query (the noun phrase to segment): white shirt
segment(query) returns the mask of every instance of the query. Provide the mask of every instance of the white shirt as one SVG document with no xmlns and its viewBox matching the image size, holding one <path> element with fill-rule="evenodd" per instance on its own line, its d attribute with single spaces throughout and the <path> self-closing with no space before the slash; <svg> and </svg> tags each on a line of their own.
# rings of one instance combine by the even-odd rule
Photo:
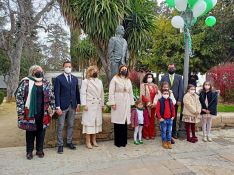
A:
<svg viewBox="0 0 234 175">
<path fill-rule="evenodd" d="M 138 124 L 144 124 L 144 121 L 143 110 L 138 110 L 137 108 L 138 120 Z"/>
<path fill-rule="evenodd" d="M 70 81 L 72 81 L 71 78 L 71 74 L 68 74 L 64 73 L 64 77 L 65 76 L 67 81 L 70 82 L 68 80 L 68 76 L 70 76 Z"/>
</svg>

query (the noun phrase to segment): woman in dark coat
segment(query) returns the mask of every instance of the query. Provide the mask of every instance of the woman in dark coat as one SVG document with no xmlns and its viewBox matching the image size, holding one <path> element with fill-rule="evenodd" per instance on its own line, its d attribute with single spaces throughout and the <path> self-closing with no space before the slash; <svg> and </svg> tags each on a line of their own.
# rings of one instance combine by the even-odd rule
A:
<svg viewBox="0 0 234 175">
<path fill-rule="evenodd" d="M 41 158 L 45 157 L 44 156 L 43 147 L 45 134 L 45 130 L 49 125 L 50 119 L 52 115 L 55 108 L 54 101 L 54 96 L 53 96 L 50 82 L 43 78 L 43 71 L 41 67 L 37 65 L 33 65 L 29 70 L 29 76 L 22 79 L 16 92 L 16 100 L 18 119 L 18 127 L 21 129 L 26 130 L 26 150 L 27 154 L 26 155 L 27 159 L 31 160 L 33 157 L 34 141 L 36 137 L 36 155 Z"/>
</svg>

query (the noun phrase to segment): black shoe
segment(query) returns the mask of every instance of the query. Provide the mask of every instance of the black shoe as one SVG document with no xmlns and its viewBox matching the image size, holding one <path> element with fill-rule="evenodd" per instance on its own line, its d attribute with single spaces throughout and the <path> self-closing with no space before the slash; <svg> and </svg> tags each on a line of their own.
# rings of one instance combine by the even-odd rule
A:
<svg viewBox="0 0 234 175">
<path fill-rule="evenodd" d="M 75 150 L 76 149 L 75 145 L 71 144 L 73 143 L 68 144 L 67 142 L 67 147 L 72 150 Z"/>
<path fill-rule="evenodd" d="M 39 158 L 43 158 L 44 156 L 44 152 L 42 151 L 37 151 L 36 154 Z"/>
<path fill-rule="evenodd" d="M 57 150 L 58 154 L 62 154 L 63 152 L 63 146 L 58 146 L 58 152 Z"/>
<path fill-rule="evenodd" d="M 174 139 L 171 139 L 171 144 L 175 144 L 175 143 Z"/>
<path fill-rule="evenodd" d="M 28 152 L 30 153 L 27 153 L 26 158 L 29 160 L 33 159 L 33 155 L 32 152 Z"/>
</svg>

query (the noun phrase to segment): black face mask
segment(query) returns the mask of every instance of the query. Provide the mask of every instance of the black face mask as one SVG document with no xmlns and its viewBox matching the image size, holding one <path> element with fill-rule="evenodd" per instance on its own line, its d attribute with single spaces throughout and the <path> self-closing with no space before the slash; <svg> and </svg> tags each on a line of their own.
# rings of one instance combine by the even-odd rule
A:
<svg viewBox="0 0 234 175">
<path fill-rule="evenodd" d="M 174 74 L 175 72 L 175 70 L 173 69 L 169 69 L 168 72 L 170 74 Z"/>
<path fill-rule="evenodd" d="M 43 78 L 43 72 L 39 71 L 38 71 L 33 75 L 37 78 Z"/>
<path fill-rule="evenodd" d="M 94 72 L 93 75 L 94 78 L 97 78 L 98 75 L 97 72 Z"/>
<path fill-rule="evenodd" d="M 128 72 L 127 70 L 124 70 L 120 72 L 122 76 L 127 76 Z"/>
</svg>

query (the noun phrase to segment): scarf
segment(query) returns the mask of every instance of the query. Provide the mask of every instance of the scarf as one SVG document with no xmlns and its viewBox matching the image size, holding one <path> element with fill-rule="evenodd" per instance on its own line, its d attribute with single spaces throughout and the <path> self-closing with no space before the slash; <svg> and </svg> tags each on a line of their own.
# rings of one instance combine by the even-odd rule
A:
<svg viewBox="0 0 234 175">
<path fill-rule="evenodd" d="M 28 97 L 26 101 L 25 108 L 26 106 L 29 110 L 29 116 L 28 114 L 29 119 L 31 117 L 35 117 L 36 114 L 37 116 L 37 105 L 36 107 L 37 100 L 37 96 L 36 91 L 37 89 L 35 85 L 36 80 L 32 77 L 28 77 L 24 78 L 29 80 L 29 82 Z"/>
</svg>

